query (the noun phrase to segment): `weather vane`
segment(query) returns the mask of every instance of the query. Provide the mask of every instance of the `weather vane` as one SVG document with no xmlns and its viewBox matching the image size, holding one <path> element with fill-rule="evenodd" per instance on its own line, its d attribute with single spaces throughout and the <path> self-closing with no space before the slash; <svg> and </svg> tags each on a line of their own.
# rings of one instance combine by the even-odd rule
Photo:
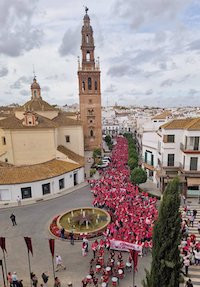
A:
<svg viewBox="0 0 200 287">
<path fill-rule="evenodd" d="M 86 14 L 87 14 L 87 13 L 89 9 L 87 6 L 84 6 Z"/>
<path fill-rule="evenodd" d="M 36 79 L 35 70 L 34 63 L 33 65 L 33 71 L 34 79 Z"/>
</svg>

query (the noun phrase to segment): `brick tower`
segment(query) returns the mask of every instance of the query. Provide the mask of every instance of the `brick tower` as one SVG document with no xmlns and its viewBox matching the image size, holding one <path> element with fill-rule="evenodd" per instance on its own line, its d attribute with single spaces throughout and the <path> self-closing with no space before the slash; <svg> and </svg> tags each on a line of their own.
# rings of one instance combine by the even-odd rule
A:
<svg viewBox="0 0 200 287">
<path fill-rule="evenodd" d="M 87 13 L 89 8 L 85 8 L 86 13 L 83 20 L 82 33 L 82 43 L 81 47 L 82 55 L 82 65 L 78 60 L 78 69 L 79 91 L 80 117 L 83 123 L 84 137 L 84 146 L 86 151 L 91 151 L 95 148 L 101 148 L 102 142 L 102 135 L 101 112 L 101 96 L 100 79 L 100 75 L 99 60 L 95 61 L 94 55 L 94 51 L 95 47 L 94 45 L 93 30 L 90 24 L 90 19 Z"/>
</svg>

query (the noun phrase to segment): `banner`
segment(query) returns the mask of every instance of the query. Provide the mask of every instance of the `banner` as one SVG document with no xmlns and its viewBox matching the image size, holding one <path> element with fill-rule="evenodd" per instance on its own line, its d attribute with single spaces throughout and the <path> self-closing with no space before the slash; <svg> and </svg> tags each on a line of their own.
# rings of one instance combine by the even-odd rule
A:
<svg viewBox="0 0 200 287">
<path fill-rule="evenodd" d="M 0 246 L 2 249 L 2 251 L 6 251 L 7 253 L 6 248 L 5 241 L 5 237 L 0 237 Z"/>
<path fill-rule="evenodd" d="M 110 240 L 110 248 L 113 249 L 121 251 L 128 251 L 129 253 L 129 250 L 134 250 L 140 252 L 142 252 L 142 246 L 136 244 L 130 243 L 124 241 L 116 240 Z"/>
<path fill-rule="evenodd" d="M 24 239 L 26 243 L 28 251 L 29 253 L 29 250 L 32 254 L 33 256 L 33 252 L 31 238 L 29 237 L 24 237 Z"/>
<path fill-rule="evenodd" d="M 49 245 L 52 256 L 53 257 L 54 257 L 55 245 L 55 239 L 49 239 Z"/>
<path fill-rule="evenodd" d="M 138 260 L 138 252 L 134 250 L 129 250 L 130 253 L 134 264 L 134 271 L 139 271 L 137 270 Z"/>
</svg>

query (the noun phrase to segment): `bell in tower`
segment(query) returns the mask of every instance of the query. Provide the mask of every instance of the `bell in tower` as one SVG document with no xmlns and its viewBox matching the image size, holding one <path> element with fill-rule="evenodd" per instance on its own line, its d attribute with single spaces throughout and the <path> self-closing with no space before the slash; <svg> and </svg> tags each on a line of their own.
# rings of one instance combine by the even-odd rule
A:
<svg viewBox="0 0 200 287">
<path fill-rule="evenodd" d="M 99 60 L 95 62 L 94 52 L 95 48 L 94 43 L 93 31 L 92 27 L 90 23 L 90 18 L 88 14 L 88 9 L 86 6 L 85 10 L 85 14 L 83 20 L 83 24 L 81 32 L 82 36 L 82 42 L 81 46 L 82 56 L 82 61 L 79 61 L 78 69 L 79 89 L 80 117 L 83 123 L 84 137 L 84 142 L 85 150 L 92 150 L 95 148 L 101 148 L 102 144 L 102 137 L 101 114 L 101 96 L 100 79 Z"/>
</svg>

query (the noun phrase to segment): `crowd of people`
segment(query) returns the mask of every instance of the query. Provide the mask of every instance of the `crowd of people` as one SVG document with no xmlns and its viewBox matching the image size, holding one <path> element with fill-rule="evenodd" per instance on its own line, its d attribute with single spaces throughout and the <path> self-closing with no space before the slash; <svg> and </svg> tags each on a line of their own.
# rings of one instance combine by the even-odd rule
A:
<svg viewBox="0 0 200 287">
<path fill-rule="evenodd" d="M 198 241 L 195 234 L 193 233 L 189 234 L 189 226 L 193 227 L 195 219 L 197 214 L 197 210 L 191 210 L 189 206 L 186 205 L 186 201 L 185 203 L 181 210 L 182 216 L 182 233 L 181 250 L 181 254 L 183 261 L 184 269 L 184 276 L 188 276 L 189 267 L 192 265 L 200 265 L 200 241 Z M 197 227 L 199 233 L 200 235 L 200 222 L 198 222 Z"/>
<path fill-rule="evenodd" d="M 110 285 L 115 286 L 124 278 L 126 272 L 130 272 L 132 268 L 132 259 L 130 254 L 123 254 L 114 250 L 110 250 L 109 244 L 108 244 L 107 240 L 101 239 L 100 241 L 96 240 L 91 244 L 91 248 L 93 252 L 93 257 L 90 261 L 90 265 L 88 274 L 83 278 L 82 283 L 82 287 L 93 286 L 97 287 L 100 282 L 102 286 L 106 286 Z"/>
<path fill-rule="evenodd" d="M 111 162 L 107 168 L 101 172 L 101 178 L 97 180 L 91 180 L 90 182 L 94 196 L 93 204 L 95 207 L 104 208 L 108 211 L 111 216 L 111 222 L 108 226 L 104 234 L 109 239 L 121 240 L 139 245 L 146 250 L 150 249 L 152 246 L 152 231 L 154 222 L 158 215 L 158 212 L 156 206 L 157 199 L 148 196 L 148 194 L 144 192 L 140 193 L 138 187 L 132 184 L 130 180 L 130 171 L 127 164 L 128 160 L 128 142 L 126 138 L 122 137 L 118 137 L 112 153 Z"/>
</svg>

